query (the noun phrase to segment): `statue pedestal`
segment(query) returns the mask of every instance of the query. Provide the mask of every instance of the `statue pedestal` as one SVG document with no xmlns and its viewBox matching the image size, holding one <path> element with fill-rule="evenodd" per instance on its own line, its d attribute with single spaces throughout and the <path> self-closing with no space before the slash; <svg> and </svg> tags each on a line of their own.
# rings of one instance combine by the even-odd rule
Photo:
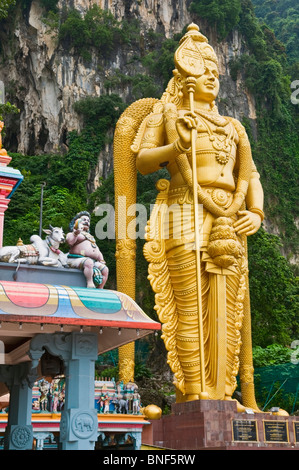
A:
<svg viewBox="0 0 299 470">
<path fill-rule="evenodd" d="M 277 416 L 270 413 L 260 413 L 250 414 L 237 412 L 236 402 L 209 400 L 199 400 L 183 403 L 177 403 L 172 406 L 172 413 L 163 417 L 159 420 L 151 422 L 151 430 L 148 429 L 142 443 L 166 449 L 179 450 L 256 450 L 260 449 L 299 450 L 298 430 L 299 426 L 299 416 Z"/>
</svg>

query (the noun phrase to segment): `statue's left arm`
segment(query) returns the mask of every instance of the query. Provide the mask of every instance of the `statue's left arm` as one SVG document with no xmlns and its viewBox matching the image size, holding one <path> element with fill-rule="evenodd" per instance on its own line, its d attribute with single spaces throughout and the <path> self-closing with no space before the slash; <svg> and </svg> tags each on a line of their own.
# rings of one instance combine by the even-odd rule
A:
<svg viewBox="0 0 299 470">
<path fill-rule="evenodd" d="M 234 225 L 235 229 L 238 234 L 244 234 L 248 236 L 252 235 L 258 231 L 264 218 L 263 205 L 264 198 L 263 189 L 260 180 L 260 176 L 253 162 L 253 166 L 251 176 L 249 182 L 246 198 L 245 198 L 247 210 L 239 211 L 238 213 L 239 219 Z"/>
<path fill-rule="evenodd" d="M 260 181 L 260 177 L 252 158 L 251 148 L 248 136 L 244 127 L 240 122 L 235 119 L 231 118 L 230 119 L 236 130 L 239 138 L 236 166 L 239 172 L 239 178 L 242 186 L 242 178 L 244 178 L 244 169 L 248 175 L 248 170 L 250 170 L 247 189 L 245 192 L 245 198 L 246 210 L 239 210 L 237 214 L 238 218 L 234 225 L 236 231 L 239 235 L 243 234 L 247 236 L 252 235 L 258 231 L 264 218 L 263 206 L 264 200 L 263 189 Z M 241 170 L 242 172 L 242 177 L 240 177 Z M 245 160 L 245 164 L 241 165 Z"/>
</svg>

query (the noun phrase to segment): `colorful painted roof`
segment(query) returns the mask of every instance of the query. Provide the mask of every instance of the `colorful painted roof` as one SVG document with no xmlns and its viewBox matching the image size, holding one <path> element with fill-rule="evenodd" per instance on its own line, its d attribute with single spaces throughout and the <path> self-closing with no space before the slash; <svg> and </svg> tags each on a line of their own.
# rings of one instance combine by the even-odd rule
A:
<svg viewBox="0 0 299 470">
<path fill-rule="evenodd" d="M 4 195 L 5 197 L 10 198 L 16 190 L 21 183 L 24 177 L 23 176 L 20 172 L 20 171 L 11 167 L 1 166 L 0 169 L 0 193 Z"/>
<path fill-rule="evenodd" d="M 0 281 L 0 321 L 10 322 L 35 323 L 92 326 L 108 326 L 122 328 L 135 328 L 155 330 L 160 330 L 160 324 L 149 318 L 137 304 L 128 296 L 120 292 L 109 290 L 78 287 L 20 282 Z"/>
</svg>

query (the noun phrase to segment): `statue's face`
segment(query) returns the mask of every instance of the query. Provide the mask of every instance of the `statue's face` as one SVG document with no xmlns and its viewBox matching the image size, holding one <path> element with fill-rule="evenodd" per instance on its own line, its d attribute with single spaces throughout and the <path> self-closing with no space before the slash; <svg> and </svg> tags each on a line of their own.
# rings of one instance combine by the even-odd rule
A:
<svg viewBox="0 0 299 470">
<path fill-rule="evenodd" d="M 84 230 L 87 231 L 89 230 L 90 224 L 90 220 L 88 216 L 84 215 L 81 218 L 81 223 L 83 227 Z"/>
<path fill-rule="evenodd" d="M 213 61 L 205 60 L 205 70 L 204 74 L 200 76 L 197 80 L 195 90 L 194 97 L 196 101 L 204 101 L 210 103 L 215 100 L 218 94 L 219 90 L 219 73 L 217 65 Z"/>
</svg>

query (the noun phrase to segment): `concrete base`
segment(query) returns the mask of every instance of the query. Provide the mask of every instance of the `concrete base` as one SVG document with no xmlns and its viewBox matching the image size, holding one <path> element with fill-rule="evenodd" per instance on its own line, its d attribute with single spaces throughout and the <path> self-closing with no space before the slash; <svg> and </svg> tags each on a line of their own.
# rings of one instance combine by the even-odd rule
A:
<svg viewBox="0 0 299 470">
<path fill-rule="evenodd" d="M 260 413 L 250 414 L 237 412 L 236 402 L 209 400 L 198 400 L 184 403 L 177 403 L 172 406 L 172 413 L 156 421 L 152 421 L 143 434 L 142 444 L 152 445 L 161 448 L 175 450 L 243 450 L 276 450 L 299 450 L 298 430 L 299 422 L 299 416 L 276 416 L 270 413 Z M 297 442 L 296 439 L 296 425 L 297 427 Z"/>
</svg>

